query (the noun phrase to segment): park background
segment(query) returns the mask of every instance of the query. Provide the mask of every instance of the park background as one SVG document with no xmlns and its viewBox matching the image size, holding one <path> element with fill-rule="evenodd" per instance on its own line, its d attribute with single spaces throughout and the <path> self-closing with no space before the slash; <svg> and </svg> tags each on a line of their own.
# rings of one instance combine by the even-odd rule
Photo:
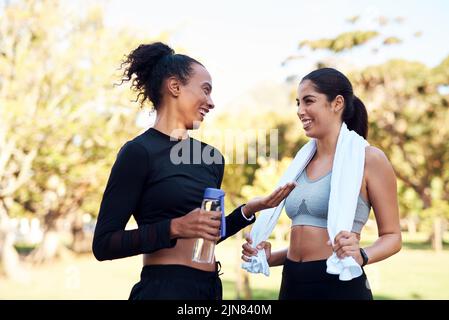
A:
<svg viewBox="0 0 449 320">
<path fill-rule="evenodd" d="M 235 134 L 235 144 L 252 151 L 255 147 L 254 132 L 276 129 L 278 136 L 278 162 L 261 155 L 255 163 L 228 163 L 222 188 L 227 192 L 226 207 L 230 209 L 255 196 L 269 193 L 296 152 L 307 140 L 296 117 L 295 91 L 301 77 L 317 67 L 332 66 L 346 73 L 353 83 L 355 94 L 363 100 L 369 111 L 369 141 L 387 154 L 397 174 L 403 244 L 402 250 L 393 258 L 365 267 L 375 299 L 449 299 L 449 44 L 447 40 L 449 3 L 443 0 L 421 1 L 244 1 L 127 1 L 1 0 L 0 5 L 0 299 L 126 299 L 133 284 L 138 281 L 141 265 L 141 256 L 98 263 L 91 253 L 92 234 L 101 198 L 112 164 L 121 145 L 150 126 L 155 117 L 150 107 L 140 108 L 128 85 L 115 86 L 121 79 L 120 64 L 124 56 L 141 43 L 162 41 L 202 62 L 212 75 L 214 89 L 212 94 L 216 107 L 207 117 L 200 130 L 191 133 L 218 147 L 224 138 L 207 132 L 249 132 L 245 139 Z M 272 268 L 270 277 L 246 274 L 240 267 L 242 237 L 241 233 L 216 247 L 216 257 L 222 264 L 225 299 L 277 299 L 282 268 Z M 273 247 L 287 246 L 289 222 L 284 214 L 272 235 Z M 368 245 L 377 239 L 376 225 L 372 214 L 362 234 L 362 245 Z M 135 228 L 135 222 L 131 219 L 127 228 Z"/>
</svg>

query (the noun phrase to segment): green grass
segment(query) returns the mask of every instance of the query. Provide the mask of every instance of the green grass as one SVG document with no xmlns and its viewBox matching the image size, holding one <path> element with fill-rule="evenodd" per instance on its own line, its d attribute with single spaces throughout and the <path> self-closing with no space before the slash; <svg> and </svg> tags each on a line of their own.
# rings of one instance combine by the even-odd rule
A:
<svg viewBox="0 0 449 320">
<path fill-rule="evenodd" d="M 133 284 L 138 281 L 142 262 L 140 256 L 110 261 L 98 262 L 89 253 L 74 258 L 70 258 L 36 266 L 26 265 L 30 277 L 25 281 L 19 282 L 8 279 L 0 278 L 0 299 L 127 299 Z M 449 250 L 445 249 L 438 254 L 428 249 L 430 245 L 422 242 L 427 238 L 419 234 L 412 238 L 404 234 L 404 245 L 402 251 L 384 261 L 370 265 L 365 268 L 375 299 L 449 299 Z M 234 239 L 230 239 L 217 246 L 216 254 L 222 265 L 222 278 L 224 290 L 224 299 L 236 299 L 235 280 L 240 267 L 241 244 Z M 271 268 L 271 277 L 250 274 L 249 277 L 253 299 L 277 299 L 281 277 L 282 267 Z M 364 236 L 362 243 L 364 245 L 373 241 L 375 237 Z M 281 248 L 287 244 L 274 244 L 274 248 Z"/>
<path fill-rule="evenodd" d="M 419 250 L 405 250 L 400 252 L 396 255 L 383 262 L 366 266 L 366 272 L 368 277 L 375 297 L 379 299 L 449 299 L 449 252 L 435 253 L 429 251 Z"/>
</svg>

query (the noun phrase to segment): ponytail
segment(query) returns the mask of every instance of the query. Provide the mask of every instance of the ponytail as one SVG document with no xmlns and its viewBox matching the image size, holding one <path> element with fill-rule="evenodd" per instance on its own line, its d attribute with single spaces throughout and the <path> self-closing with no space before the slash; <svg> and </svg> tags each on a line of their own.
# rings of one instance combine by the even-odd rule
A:
<svg viewBox="0 0 449 320">
<path fill-rule="evenodd" d="M 366 139 L 368 131 L 368 116 L 366 108 L 362 101 L 354 95 L 353 97 L 352 106 L 348 105 L 345 109 L 343 115 L 343 120 L 346 124 L 349 130 L 353 130 L 354 131 L 361 136 Z"/>
</svg>

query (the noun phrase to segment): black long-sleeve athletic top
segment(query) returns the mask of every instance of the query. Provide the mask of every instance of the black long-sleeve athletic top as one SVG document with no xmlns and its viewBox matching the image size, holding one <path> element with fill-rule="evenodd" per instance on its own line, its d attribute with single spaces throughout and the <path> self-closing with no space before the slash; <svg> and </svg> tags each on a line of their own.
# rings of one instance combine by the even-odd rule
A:
<svg viewBox="0 0 449 320">
<path fill-rule="evenodd" d="M 112 168 L 101 204 L 93 241 L 93 253 L 98 260 L 116 259 L 144 253 L 151 253 L 160 249 L 173 247 L 176 243 L 176 239 L 170 239 L 170 219 L 180 217 L 201 206 L 204 190 L 209 187 L 220 188 L 224 172 L 224 159 L 220 152 L 211 146 L 190 137 L 179 141 L 151 127 L 142 134 L 123 145 Z M 250 221 L 241 214 L 241 206 L 226 217 L 226 235 L 220 242 L 255 221 L 254 215 Z M 138 225 L 138 229 L 125 230 L 126 225 L 132 214 Z"/>
</svg>

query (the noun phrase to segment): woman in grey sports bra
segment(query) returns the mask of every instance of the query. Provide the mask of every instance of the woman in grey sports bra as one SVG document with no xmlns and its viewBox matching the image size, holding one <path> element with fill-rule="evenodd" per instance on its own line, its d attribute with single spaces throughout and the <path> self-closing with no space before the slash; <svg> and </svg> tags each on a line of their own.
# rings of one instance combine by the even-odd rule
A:
<svg viewBox="0 0 449 320">
<path fill-rule="evenodd" d="M 333 68 L 324 68 L 313 71 L 301 80 L 298 90 L 298 116 L 308 137 L 317 139 L 317 152 L 297 179 L 298 186 L 288 196 L 285 203 L 285 211 L 292 221 L 289 248 L 271 252 L 271 244 L 265 240 L 252 249 L 250 238 L 243 246 L 242 257 L 244 261 L 257 254 L 257 249 L 264 249 L 267 257 L 268 263 L 271 267 L 283 265 L 282 281 L 278 299 L 373 299 L 365 273 L 349 281 L 340 281 L 338 275 L 326 273 L 326 261 L 335 251 L 339 259 L 350 255 L 362 266 L 383 260 L 398 252 L 401 247 L 401 239 L 395 174 L 389 161 L 382 151 L 375 147 L 370 146 L 365 149 L 365 169 L 354 220 L 351 232 L 342 230 L 335 238 L 332 247 L 327 230 L 327 219 L 332 165 L 339 133 L 342 122 L 346 122 L 347 127 L 366 139 L 368 126 L 366 109 L 362 101 L 353 94 L 352 85 L 345 75 Z M 371 245 L 365 248 L 359 246 L 360 234 L 368 218 L 372 207 L 378 228 L 379 238 Z"/>
</svg>

